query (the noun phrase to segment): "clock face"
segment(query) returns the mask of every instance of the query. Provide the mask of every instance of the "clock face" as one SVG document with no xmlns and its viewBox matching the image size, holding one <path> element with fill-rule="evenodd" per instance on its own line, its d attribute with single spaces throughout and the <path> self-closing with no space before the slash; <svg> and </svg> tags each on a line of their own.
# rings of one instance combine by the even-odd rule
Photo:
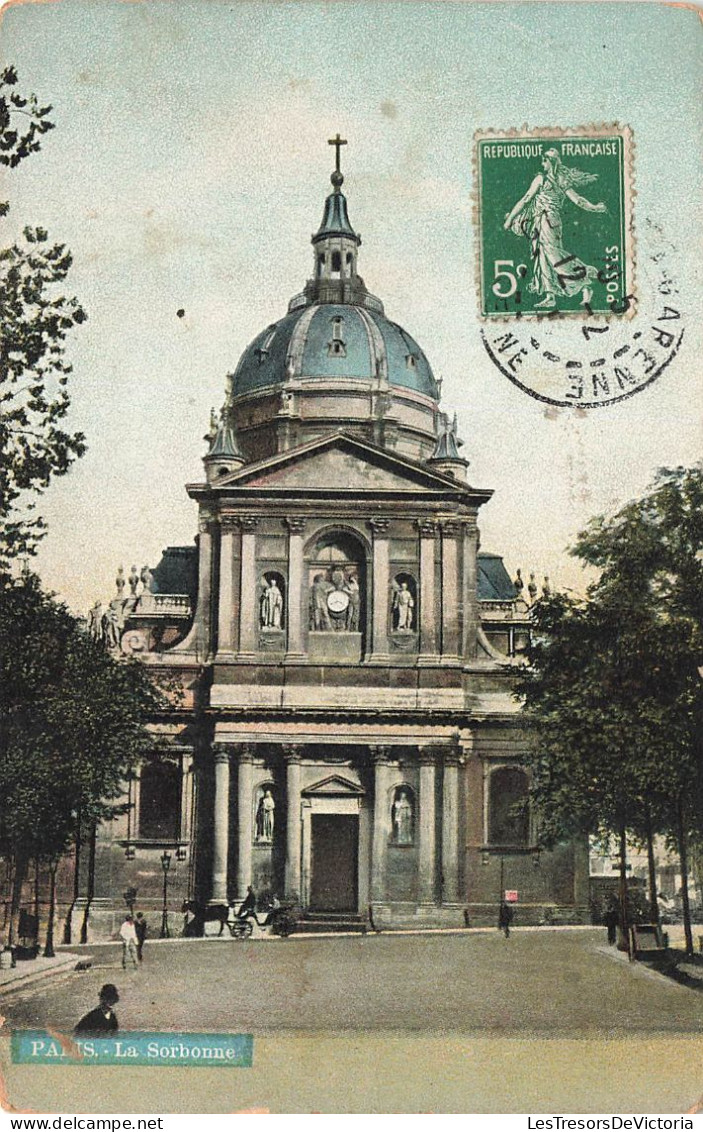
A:
<svg viewBox="0 0 703 1132">
<path fill-rule="evenodd" d="M 349 604 L 349 597 L 347 593 L 341 590 L 331 590 L 327 597 L 327 602 L 329 610 L 334 614 L 341 614 L 346 610 Z"/>
</svg>

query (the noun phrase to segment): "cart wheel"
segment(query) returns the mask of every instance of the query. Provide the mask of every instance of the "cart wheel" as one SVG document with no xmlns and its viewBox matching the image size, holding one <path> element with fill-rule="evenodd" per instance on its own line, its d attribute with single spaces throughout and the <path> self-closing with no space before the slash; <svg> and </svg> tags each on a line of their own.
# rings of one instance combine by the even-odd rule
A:
<svg viewBox="0 0 703 1132">
<path fill-rule="evenodd" d="M 246 921 L 241 927 L 239 935 L 239 939 L 246 939 L 250 937 L 252 933 L 253 927 L 251 921 Z"/>
</svg>

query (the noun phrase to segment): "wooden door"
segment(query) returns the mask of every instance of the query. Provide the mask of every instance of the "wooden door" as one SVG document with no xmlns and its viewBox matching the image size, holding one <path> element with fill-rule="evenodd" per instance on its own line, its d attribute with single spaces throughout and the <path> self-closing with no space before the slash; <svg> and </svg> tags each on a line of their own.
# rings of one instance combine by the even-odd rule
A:
<svg viewBox="0 0 703 1132">
<path fill-rule="evenodd" d="M 358 815 L 313 814 L 311 818 L 312 826 L 312 862 L 310 900 L 310 908 L 314 911 L 337 912 L 358 912 Z"/>
</svg>

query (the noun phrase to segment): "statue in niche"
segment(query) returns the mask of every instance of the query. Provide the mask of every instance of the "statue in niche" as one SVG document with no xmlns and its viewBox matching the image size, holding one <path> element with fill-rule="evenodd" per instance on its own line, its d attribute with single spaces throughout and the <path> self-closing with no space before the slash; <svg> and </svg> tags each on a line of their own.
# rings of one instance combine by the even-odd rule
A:
<svg viewBox="0 0 703 1132">
<path fill-rule="evenodd" d="M 329 631 L 332 627 L 327 602 L 328 593 L 334 588 L 323 573 L 317 573 L 314 578 L 311 593 L 310 626 L 311 630 L 320 631 Z"/>
<path fill-rule="evenodd" d="M 272 794 L 271 789 L 266 787 L 260 799 L 257 807 L 255 823 L 256 827 L 256 840 L 262 842 L 272 842 L 273 840 L 275 817 L 275 801 Z"/>
<path fill-rule="evenodd" d="M 261 598 L 260 613 L 260 623 L 263 628 L 281 630 L 282 624 L 284 605 L 283 594 L 277 583 L 275 576 L 271 575 L 266 579 L 267 585 Z"/>
<path fill-rule="evenodd" d="M 361 594 L 356 567 L 335 566 L 324 573 L 319 573 L 314 576 L 310 594 L 310 629 L 314 631 L 359 632 L 360 621 Z"/>
<path fill-rule="evenodd" d="M 413 843 L 413 806 L 406 789 L 399 788 L 396 793 L 392 808 L 393 839 L 397 845 L 408 845 Z"/>
<path fill-rule="evenodd" d="M 402 632 L 408 632 L 412 631 L 413 625 L 415 602 L 407 581 L 402 581 L 395 589 L 392 606 L 396 621 L 395 630 Z"/>
<path fill-rule="evenodd" d="M 344 588 L 349 596 L 349 603 L 346 613 L 346 630 L 352 632 L 358 632 L 360 621 L 360 592 L 358 580 L 355 573 L 350 573 L 345 583 Z"/>
</svg>

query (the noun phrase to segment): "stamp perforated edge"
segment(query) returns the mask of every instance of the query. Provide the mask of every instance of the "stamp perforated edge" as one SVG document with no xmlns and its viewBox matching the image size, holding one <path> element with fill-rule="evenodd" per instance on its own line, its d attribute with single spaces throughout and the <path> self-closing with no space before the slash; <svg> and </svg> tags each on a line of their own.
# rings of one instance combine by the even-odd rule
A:
<svg viewBox="0 0 703 1132">
<path fill-rule="evenodd" d="M 483 273 L 481 227 L 481 192 L 479 158 L 479 142 L 486 140 L 501 140 L 583 137 L 602 138 L 616 133 L 623 138 L 623 192 L 625 256 L 628 272 L 628 296 L 631 300 L 625 314 L 613 314 L 606 312 L 583 311 L 532 313 L 500 313 L 497 317 L 507 321 L 521 321 L 526 318 L 543 320 L 630 319 L 635 316 L 637 304 L 636 271 L 636 242 L 634 226 L 634 203 L 637 193 L 635 188 L 634 161 L 635 146 L 632 128 L 616 121 L 577 127 L 531 127 L 527 125 L 505 129 L 479 128 L 473 134 L 472 168 L 473 184 L 471 197 L 472 205 L 472 224 L 475 237 L 474 266 L 478 318 L 483 323 L 495 321 L 496 315 L 486 316 L 482 310 L 482 285 Z"/>
</svg>

